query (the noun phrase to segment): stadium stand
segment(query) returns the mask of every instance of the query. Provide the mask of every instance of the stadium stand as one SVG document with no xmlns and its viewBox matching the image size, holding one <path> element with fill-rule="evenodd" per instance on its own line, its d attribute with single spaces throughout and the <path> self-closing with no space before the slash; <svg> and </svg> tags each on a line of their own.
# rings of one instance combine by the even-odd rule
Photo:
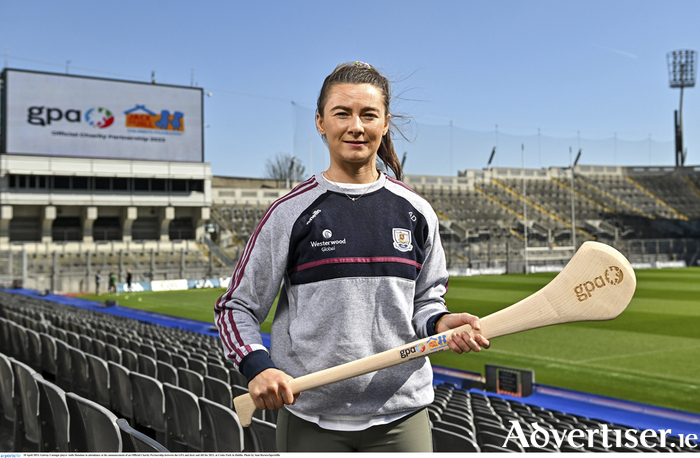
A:
<svg viewBox="0 0 700 458">
<path fill-rule="evenodd" d="M 0 450 L 23 452 L 154 452 L 179 451 L 202 452 L 275 452 L 275 412 L 257 412 L 251 428 L 242 428 L 231 406 L 232 394 L 228 379 L 235 393 L 245 392 L 244 381 L 221 356 L 220 344 L 215 336 L 55 303 L 42 299 L 0 291 L 0 398 L 3 414 L 0 418 Z M 434 450 L 442 452 L 562 452 L 679 451 L 677 436 L 668 436 L 665 448 L 658 444 L 651 448 L 615 446 L 615 430 L 640 435 L 640 429 L 586 416 L 567 413 L 480 391 L 462 389 L 451 383 L 443 383 L 434 387 L 436 400 L 428 407 L 433 429 Z M 577 428 L 608 429 L 608 439 L 597 434 L 580 448 L 573 448 L 565 442 L 523 446 L 513 433 L 506 441 L 515 421 L 530 439 L 534 424 L 563 434 Z M 158 363 L 181 354 L 184 363 L 208 361 L 206 375 L 180 367 L 203 381 L 203 394 L 194 394 L 177 377 L 176 383 L 158 380 L 162 365 L 156 364 L 155 378 L 141 372 L 154 370 L 150 354 L 155 354 Z M 83 353 L 87 361 L 87 383 L 79 377 L 62 378 L 63 389 L 57 385 L 61 370 L 42 354 L 66 346 L 68 356 Z M 42 342 L 55 342 L 57 346 L 41 345 L 38 370 L 28 366 L 29 353 L 20 346 L 22 332 L 37 332 Z M 98 353 L 112 347 L 119 351 L 111 353 L 116 359 L 127 352 L 136 353 L 135 366 L 131 371 L 115 361 L 102 358 Z M 80 371 L 83 359 L 66 357 L 65 362 L 70 373 L 76 360 Z M 98 379 L 108 386 L 108 393 L 93 388 Z M 84 396 L 76 393 L 77 388 L 88 386 Z"/>
<path fill-rule="evenodd" d="M 461 275 L 467 274 L 488 273 L 488 269 L 501 268 L 497 272 L 522 272 L 528 256 L 528 267 L 561 266 L 572 254 L 572 215 L 577 246 L 587 240 L 597 240 L 616 247 L 634 263 L 683 261 L 688 265 L 695 265 L 700 257 L 700 167 L 624 167 L 577 165 L 573 170 L 573 185 L 571 169 L 554 167 L 539 170 L 512 168 L 462 171 L 458 177 L 408 175 L 403 179 L 406 184 L 429 201 L 440 218 L 441 234 L 451 272 Z M 212 177 L 212 220 L 218 224 L 217 242 L 222 253 L 231 260 L 239 259 L 244 244 L 264 212 L 275 199 L 290 191 L 277 183 L 266 180 L 223 177 Z"/>
<path fill-rule="evenodd" d="M 129 268 L 133 283 L 177 279 L 228 278 L 252 232 L 272 202 L 288 193 L 295 184 L 263 179 L 212 176 L 208 164 L 194 164 L 192 171 L 176 163 L 139 162 L 129 177 L 126 189 L 97 189 L 100 174 L 112 173 L 113 162 L 92 158 L 86 166 L 67 158 L 55 159 L 42 188 L 34 175 L 37 161 L 8 155 L 6 159 L 7 175 L 0 225 L 0 283 L 9 286 L 15 283 L 39 290 L 71 292 L 96 290 L 96 272 L 102 273 L 101 292 L 107 291 L 109 272 L 114 271 L 123 283 Z M 700 258 L 700 167 L 629 167 L 578 165 L 572 170 L 558 167 L 538 169 L 500 168 L 461 171 L 457 177 L 407 175 L 403 182 L 428 200 L 437 212 L 450 271 L 458 275 L 511 272 L 562 265 L 572 255 L 574 238 L 577 246 L 587 240 L 600 240 L 618 249 L 634 263 L 682 261 L 695 266 Z M 143 175 L 163 168 L 170 167 L 162 192 L 158 179 L 149 179 L 149 194 L 141 194 L 136 185 Z M 87 180 L 88 188 L 76 188 L 69 179 L 66 189 L 60 188 L 64 169 L 73 169 Z M 50 204 L 52 195 L 71 200 L 75 205 Z M 179 191 L 182 179 L 187 191 Z"/>
</svg>

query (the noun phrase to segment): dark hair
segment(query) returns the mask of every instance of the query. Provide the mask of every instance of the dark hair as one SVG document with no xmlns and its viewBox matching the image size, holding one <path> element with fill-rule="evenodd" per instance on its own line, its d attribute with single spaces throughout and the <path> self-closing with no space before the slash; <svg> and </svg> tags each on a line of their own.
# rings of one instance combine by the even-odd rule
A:
<svg viewBox="0 0 700 458">
<path fill-rule="evenodd" d="M 336 84 L 371 84 L 380 90 L 383 96 L 386 115 L 390 115 L 391 90 L 389 81 L 373 67 L 363 62 L 351 62 L 338 65 L 331 74 L 327 76 L 321 88 L 317 102 L 316 111 L 321 117 L 331 89 Z M 377 154 L 387 168 L 392 170 L 397 180 L 402 180 L 402 169 L 401 164 L 395 152 L 391 136 L 393 132 L 390 128 L 382 138 Z M 395 127 L 390 120 L 390 127 Z"/>
</svg>

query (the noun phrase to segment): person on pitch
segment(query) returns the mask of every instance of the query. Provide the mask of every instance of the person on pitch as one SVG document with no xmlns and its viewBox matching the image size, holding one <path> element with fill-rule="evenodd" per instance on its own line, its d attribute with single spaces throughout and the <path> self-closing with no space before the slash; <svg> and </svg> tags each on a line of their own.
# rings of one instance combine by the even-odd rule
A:
<svg viewBox="0 0 700 458">
<path fill-rule="evenodd" d="M 401 183 L 402 171 L 391 140 L 390 87 L 388 80 L 367 63 L 355 62 L 339 65 L 324 81 L 317 102 L 316 126 L 328 147 L 331 165 L 325 172 L 313 176 L 271 205 L 253 233 L 233 273 L 227 290 L 216 303 L 215 316 L 226 356 L 247 379 L 250 393 L 258 409 L 280 409 L 277 424 L 277 447 L 280 452 L 322 451 L 337 452 L 360 451 L 433 451 L 427 407 L 433 400 L 432 369 L 426 357 L 294 395 L 288 384 L 294 378 L 365 357 L 466 324 L 480 330 L 480 319 L 467 313 L 449 314 L 444 301 L 448 280 L 445 257 L 438 231 L 438 218 L 428 202 Z M 483 335 L 473 339 L 466 333 L 455 336 L 447 343 L 456 354 L 490 347 Z M 271 333 L 270 353 L 263 347 L 258 328 L 280 293 Z M 377 157 L 393 172 L 394 179 L 377 168 Z"/>
</svg>

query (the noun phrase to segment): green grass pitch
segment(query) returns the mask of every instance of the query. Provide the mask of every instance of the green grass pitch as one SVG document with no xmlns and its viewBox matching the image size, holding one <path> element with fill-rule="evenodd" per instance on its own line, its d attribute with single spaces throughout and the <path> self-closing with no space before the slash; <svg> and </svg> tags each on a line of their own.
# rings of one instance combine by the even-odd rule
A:
<svg viewBox="0 0 700 458">
<path fill-rule="evenodd" d="M 462 355 L 445 352 L 431 357 L 434 364 L 482 373 L 486 363 L 534 370 L 536 382 L 544 384 L 687 411 L 700 412 L 700 268 L 637 271 L 637 290 L 628 308 L 614 321 L 574 323 L 543 328 L 495 339 L 490 350 Z M 447 301 L 449 309 L 454 312 L 468 312 L 482 317 L 508 306 L 537 291 L 547 284 L 556 274 L 533 274 L 451 278 Z M 95 300 L 117 299 L 119 305 L 209 322 L 213 322 L 213 305 L 224 289 L 166 292 L 92 296 L 83 297 Z M 269 332 L 272 315 L 262 325 L 262 331 Z"/>
</svg>

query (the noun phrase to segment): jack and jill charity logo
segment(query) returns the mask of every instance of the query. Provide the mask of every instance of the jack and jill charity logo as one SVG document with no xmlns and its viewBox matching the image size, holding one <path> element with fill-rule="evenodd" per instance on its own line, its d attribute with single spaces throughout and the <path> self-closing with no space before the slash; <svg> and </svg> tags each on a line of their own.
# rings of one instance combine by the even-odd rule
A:
<svg viewBox="0 0 700 458">
<path fill-rule="evenodd" d="M 101 129 L 106 128 L 113 124 L 114 120 L 114 116 L 112 112 L 108 109 L 103 107 L 89 109 L 85 114 L 85 121 L 92 127 Z"/>
<path fill-rule="evenodd" d="M 168 110 L 163 110 L 158 114 L 146 108 L 145 105 L 136 105 L 135 107 L 124 112 L 126 116 L 126 128 L 147 129 L 157 131 L 184 132 L 184 114 L 178 110 L 172 113 Z"/>
</svg>

